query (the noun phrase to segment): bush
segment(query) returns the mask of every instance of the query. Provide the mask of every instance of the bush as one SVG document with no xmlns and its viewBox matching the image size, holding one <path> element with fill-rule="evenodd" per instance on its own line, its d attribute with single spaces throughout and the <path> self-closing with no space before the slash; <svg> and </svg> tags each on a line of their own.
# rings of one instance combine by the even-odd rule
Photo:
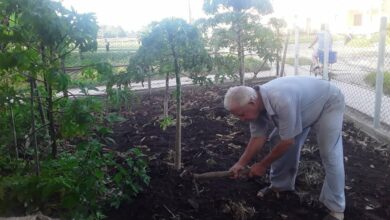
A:
<svg viewBox="0 0 390 220">
<path fill-rule="evenodd" d="M 41 161 L 41 176 L 32 176 L 22 172 L 15 172 L 11 175 L 0 177 L 0 213 L 5 214 L 9 214 L 17 212 L 30 213 L 39 210 L 48 215 L 57 215 L 62 218 L 71 219 L 100 219 L 104 218 L 104 211 L 103 207 L 112 207 L 116 208 L 124 201 L 129 201 L 141 191 L 143 186 L 149 183 L 149 178 L 146 173 L 147 164 L 143 159 L 143 155 L 139 149 L 134 148 L 125 153 L 120 153 L 109 151 L 103 151 L 100 144 L 96 141 L 80 144 L 77 151 L 73 153 L 64 153 L 60 154 L 58 159 Z M 30 165 L 31 170 L 34 165 Z"/>
<path fill-rule="evenodd" d="M 300 57 L 299 60 L 299 65 L 311 65 L 312 61 L 310 58 L 302 57 Z M 285 62 L 285 63 L 290 65 L 294 65 L 295 62 L 295 58 L 291 57 L 289 58 L 287 58 Z"/>
<path fill-rule="evenodd" d="M 383 90 L 384 94 L 390 95 L 390 72 L 385 72 L 384 75 L 384 81 Z M 376 81 L 376 72 L 371 72 L 373 73 L 368 74 L 365 78 L 366 84 L 367 82 L 370 86 L 375 87 Z"/>
<path fill-rule="evenodd" d="M 268 63 L 265 63 L 263 67 L 263 62 L 262 60 L 250 57 L 247 58 L 245 58 L 245 72 L 255 72 L 260 71 L 258 72 L 265 71 L 266 71 L 271 69 Z"/>
</svg>

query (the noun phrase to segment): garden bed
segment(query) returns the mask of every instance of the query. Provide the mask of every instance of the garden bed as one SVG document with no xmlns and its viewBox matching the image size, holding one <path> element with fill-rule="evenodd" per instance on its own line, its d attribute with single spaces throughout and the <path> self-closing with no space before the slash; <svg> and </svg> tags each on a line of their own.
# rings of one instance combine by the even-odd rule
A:
<svg viewBox="0 0 390 220">
<path fill-rule="evenodd" d="M 136 146 L 140 146 L 149 159 L 149 173 L 151 177 L 150 185 L 130 204 L 124 204 L 117 210 L 112 210 L 109 215 L 109 219 L 311 219 L 321 219 L 326 214 L 326 210 L 318 201 L 324 175 L 322 168 L 314 132 L 310 132 L 309 136 L 302 150 L 300 169 L 296 184 L 298 193 L 282 193 L 279 198 L 272 196 L 261 199 L 256 197 L 257 191 L 269 184 L 268 177 L 261 177 L 244 180 L 220 179 L 203 182 L 195 182 L 189 174 L 213 171 L 227 170 L 237 161 L 244 150 L 249 137 L 249 125 L 234 118 L 223 108 L 223 97 L 227 88 L 223 87 L 188 87 L 183 93 L 183 116 L 182 145 L 183 169 L 177 172 L 172 168 L 175 139 L 175 126 L 170 126 L 164 132 L 160 127 L 159 118 L 162 113 L 162 93 L 153 95 L 149 100 L 146 94 L 127 116 L 127 121 L 123 122 L 115 127 L 115 138 L 120 151 Z M 352 123 L 345 122 L 343 131 L 345 159 L 347 208 L 345 214 L 347 219 L 390 219 L 390 171 L 389 152 L 386 145 L 372 139 L 354 127 Z M 256 160 L 260 159 L 270 150 L 268 143 Z M 175 108 L 174 103 L 170 103 L 170 114 L 174 116 Z"/>
</svg>

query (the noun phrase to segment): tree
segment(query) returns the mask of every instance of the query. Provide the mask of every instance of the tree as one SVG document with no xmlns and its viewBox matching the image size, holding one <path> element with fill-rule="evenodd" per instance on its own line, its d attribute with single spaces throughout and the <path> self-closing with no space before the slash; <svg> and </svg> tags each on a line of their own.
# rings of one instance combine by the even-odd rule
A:
<svg viewBox="0 0 390 220">
<path fill-rule="evenodd" d="M 193 26 L 188 24 L 182 19 L 169 18 L 157 23 L 152 24 L 149 32 L 146 33 L 142 38 L 142 48 L 147 51 L 153 51 L 149 54 L 153 54 L 150 61 L 159 67 L 159 71 L 167 73 L 173 70 L 175 74 L 176 82 L 176 123 L 175 162 L 175 169 L 181 169 L 181 82 L 180 77 L 184 72 L 188 72 L 193 79 L 198 80 L 205 80 L 205 73 L 211 69 L 210 59 L 202 41 L 199 31 Z"/>
<path fill-rule="evenodd" d="M 218 50 L 228 48 L 230 52 L 235 51 L 238 59 L 239 66 L 238 70 L 240 78 L 240 83 L 244 85 L 244 59 L 246 51 L 250 51 L 253 46 L 251 44 L 251 40 L 259 35 L 254 35 L 254 33 L 261 34 L 261 33 L 255 31 L 257 27 L 261 27 L 260 20 L 260 15 L 265 15 L 271 13 L 273 9 L 269 0 L 205 0 L 203 7 L 203 9 L 207 14 L 212 16 L 207 22 L 209 26 L 213 28 L 213 34 L 211 42 L 213 49 Z"/>
<path fill-rule="evenodd" d="M 120 26 L 115 26 L 103 25 L 99 27 L 98 37 L 101 38 L 114 38 L 127 37 L 128 35 L 128 33 Z"/>
<path fill-rule="evenodd" d="M 275 18 L 271 18 L 269 22 L 269 25 L 271 25 L 271 27 L 276 35 L 274 43 L 276 44 L 275 47 L 277 48 L 276 53 L 276 62 L 277 60 L 276 69 L 276 74 L 279 76 L 281 74 L 279 70 L 280 70 L 280 58 L 281 60 L 280 54 L 282 46 L 281 46 L 282 44 L 281 29 L 287 26 L 286 22 L 282 19 Z"/>
<path fill-rule="evenodd" d="M 53 158 L 57 153 L 57 132 L 55 124 L 55 103 L 54 96 L 55 92 L 62 91 L 66 99 L 68 93 L 67 89 L 69 78 L 65 72 L 64 65 L 66 57 L 72 52 L 78 49 L 83 52 L 96 50 L 97 46 L 96 37 L 98 28 L 93 14 L 79 14 L 75 11 L 66 9 L 58 2 L 47 0 L 32 1 L 26 0 L 5 0 L 0 5 L 0 10 L 2 11 L 3 21 L 8 20 L 5 24 L 1 26 L 0 35 L 1 47 L 3 56 L 8 58 L 3 60 L 0 64 L 3 74 L 26 78 L 30 83 L 32 93 L 31 98 L 36 98 L 43 126 L 46 126 L 46 118 L 48 121 L 48 129 Z"/>
</svg>

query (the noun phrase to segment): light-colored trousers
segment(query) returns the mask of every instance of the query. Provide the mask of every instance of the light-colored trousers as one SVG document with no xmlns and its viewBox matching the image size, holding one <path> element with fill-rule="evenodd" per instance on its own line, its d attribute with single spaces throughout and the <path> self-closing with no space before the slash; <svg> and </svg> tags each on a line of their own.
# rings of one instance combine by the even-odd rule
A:
<svg viewBox="0 0 390 220">
<path fill-rule="evenodd" d="M 344 191 L 345 183 L 344 160 L 343 153 L 342 134 L 343 116 L 345 108 L 344 96 L 339 91 L 330 95 L 330 96 L 319 119 L 310 127 L 303 129 L 302 133 L 296 136 L 294 145 L 280 158 L 272 163 L 270 175 L 271 186 L 281 191 L 294 190 L 296 177 L 297 175 L 301 148 L 304 143 L 311 128 L 315 130 L 321 158 L 325 173 L 325 177 L 321 193 L 319 200 L 330 210 L 336 212 L 344 212 L 345 208 L 345 195 Z"/>
</svg>

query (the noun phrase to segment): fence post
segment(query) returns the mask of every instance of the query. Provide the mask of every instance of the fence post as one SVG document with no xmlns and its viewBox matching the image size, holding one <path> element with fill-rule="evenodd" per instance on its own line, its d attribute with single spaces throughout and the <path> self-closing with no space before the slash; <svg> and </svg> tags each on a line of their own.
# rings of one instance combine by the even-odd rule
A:
<svg viewBox="0 0 390 220">
<path fill-rule="evenodd" d="M 323 79 L 325 80 L 329 80 L 329 58 L 330 44 L 331 38 L 328 25 L 325 26 L 324 35 L 324 44 L 323 68 Z"/>
<path fill-rule="evenodd" d="M 386 42 L 386 36 L 387 18 L 382 16 L 381 20 L 379 33 L 380 33 L 379 39 L 378 52 L 378 62 L 376 79 L 375 100 L 374 121 L 374 128 L 379 128 L 380 122 L 381 105 L 383 92 L 384 74 L 384 59 Z"/>
<path fill-rule="evenodd" d="M 294 74 L 297 75 L 298 75 L 299 61 L 299 29 L 297 25 L 294 26 L 295 32 L 295 51 L 294 68 Z"/>
</svg>

